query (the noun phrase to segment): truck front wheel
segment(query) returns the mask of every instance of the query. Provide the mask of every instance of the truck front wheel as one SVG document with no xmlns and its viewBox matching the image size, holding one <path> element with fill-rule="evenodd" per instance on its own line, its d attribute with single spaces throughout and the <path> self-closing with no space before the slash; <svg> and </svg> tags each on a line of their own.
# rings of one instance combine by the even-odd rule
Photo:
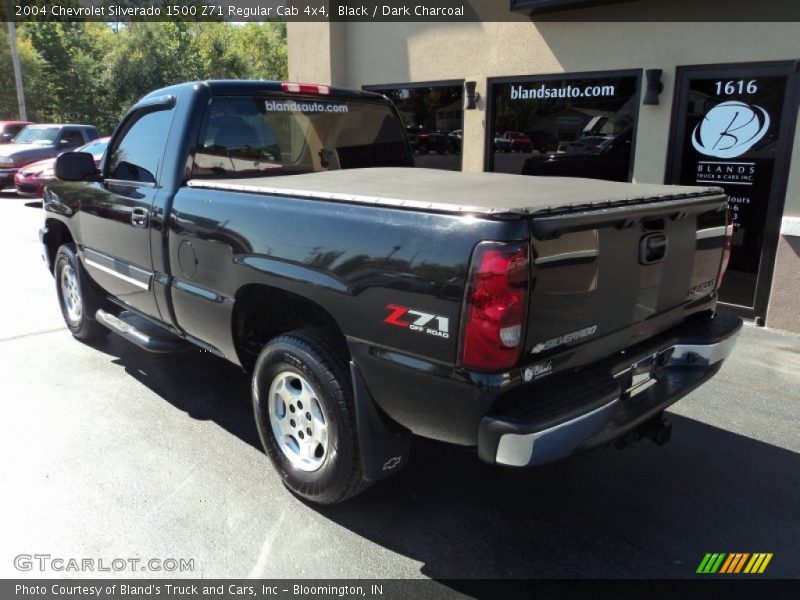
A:
<svg viewBox="0 0 800 600">
<path fill-rule="evenodd" d="M 66 324 L 75 338 L 85 341 L 89 341 L 104 337 L 109 333 L 108 329 L 98 323 L 94 318 L 94 313 L 102 304 L 99 294 L 95 291 L 83 270 L 77 255 L 72 244 L 66 244 L 59 247 L 54 260 L 54 273 L 59 304 Z"/>
<path fill-rule="evenodd" d="M 362 475 L 355 420 L 353 394 L 347 363 L 344 341 L 325 329 L 304 329 L 277 337 L 264 347 L 257 360 L 252 385 L 255 418 L 263 446 L 286 486 L 296 494 L 310 501 L 322 504 L 334 504 L 356 495 L 368 486 Z"/>
</svg>

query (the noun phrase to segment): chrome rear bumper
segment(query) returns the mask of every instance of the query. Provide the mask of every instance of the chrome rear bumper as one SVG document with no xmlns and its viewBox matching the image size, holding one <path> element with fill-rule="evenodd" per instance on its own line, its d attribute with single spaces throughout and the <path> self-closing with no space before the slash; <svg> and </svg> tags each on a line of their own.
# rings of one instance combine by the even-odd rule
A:
<svg viewBox="0 0 800 600">
<path fill-rule="evenodd" d="M 528 412 L 517 410 L 511 415 L 490 415 L 483 418 L 479 434 L 479 454 L 485 462 L 519 467 L 540 465 L 558 460 L 580 451 L 609 442 L 658 415 L 667 407 L 713 376 L 732 351 L 742 323 L 737 317 L 718 317 L 709 340 L 689 339 L 639 352 L 635 360 L 620 368 L 618 362 L 602 376 L 583 381 L 565 380 L 565 384 L 577 387 L 594 386 L 596 394 L 582 394 L 581 404 L 586 410 L 577 409 L 570 401 L 568 390 L 561 402 L 567 417 L 562 420 L 554 419 L 552 405 L 549 409 L 545 419 L 536 412 L 536 403 L 541 400 L 536 391 L 532 390 Z"/>
</svg>

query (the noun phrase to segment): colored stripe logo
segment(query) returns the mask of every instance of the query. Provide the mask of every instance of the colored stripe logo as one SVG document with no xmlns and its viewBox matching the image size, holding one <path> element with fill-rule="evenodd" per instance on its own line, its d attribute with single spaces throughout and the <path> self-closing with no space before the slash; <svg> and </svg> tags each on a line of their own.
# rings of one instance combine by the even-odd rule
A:
<svg viewBox="0 0 800 600">
<path fill-rule="evenodd" d="M 750 574 L 760 574 L 765 572 L 767 566 L 773 557 L 773 553 L 706 553 L 696 571 L 699 574 L 737 574 L 741 573 Z"/>
</svg>

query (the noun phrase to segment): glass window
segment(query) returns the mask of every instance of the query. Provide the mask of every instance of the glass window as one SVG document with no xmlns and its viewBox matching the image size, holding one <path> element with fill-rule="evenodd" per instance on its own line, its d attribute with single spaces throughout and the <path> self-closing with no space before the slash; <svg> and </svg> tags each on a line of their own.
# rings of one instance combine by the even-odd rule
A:
<svg viewBox="0 0 800 600">
<path fill-rule="evenodd" d="M 108 170 L 108 178 L 126 181 L 132 181 L 148 183 L 155 183 L 159 165 L 164 151 L 173 113 L 170 109 L 152 112 L 142 113 L 139 117 L 127 123 L 126 128 L 120 140 L 116 143 L 111 152 Z"/>
<path fill-rule="evenodd" d="M 83 136 L 79 130 L 71 129 L 66 129 L 61 136 L 59 142 L 62 148 L 74 148 L 84 144 L 84 140 Z"/>
<path fill-rule="evenodd" d="M 632 164 L 631 159 L 639 101 L 639 77 L 635 75 L 614 76 L 554 77 L 508 79 L 492 84 L 493 114 L 491 150 L 487 159 L 489 170 L 516 174 L 584 177 L 629 182 Z"/>
<path fill-rule="evenodd" d="M 109 139 L 102 139 L 93 141 L 79 148 L 79 151 L 84 152 L 90 153 L 94 156 L 96 160 L 101 158 L 107 147 Z"/>
<path fill-rule="evenodd" d="M 57 137 L 61 130 L 59 126 L 42 126 L 30 125 L 18 134 L 14 141 L 19 144 L 53 145 Z"/>
<path fill-rule="evenodd" d="M 406 134 L 415 155 L 415 166 L 451 170 L 461 170 L 461 159 L 463 116 L 463 84 L 454 85 L 387 87 L 369 86 L 365 88 L 385 95 L 393 101 L 401 115 L 406 129 Z"/>
<path fill-rule="evenodd" d="M 385 103 L 322 98 L 276 96 L 215 97 L 207 115 L 196 146 L 192 168 L 192 177 L 256 177 L 313 172 L 338 169 L 390 166 L 409 166 L 412 160 L 408 153 L 402 130 L 391 107 Z"/>
</svg>

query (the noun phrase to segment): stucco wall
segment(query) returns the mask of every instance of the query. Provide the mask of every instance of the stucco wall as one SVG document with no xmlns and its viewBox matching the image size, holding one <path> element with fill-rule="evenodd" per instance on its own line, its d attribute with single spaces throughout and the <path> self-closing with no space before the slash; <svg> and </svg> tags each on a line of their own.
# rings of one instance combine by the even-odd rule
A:
<svg viewBox="0 0 800 600">
<path fill-rule="evenodd" d="M 344 53 L 344 23 L 307 22 L 305 23 L 288 23 L 287 28 L 287 40 L 289 80 L 328 84 L 346 85 L 346 65 Z"/>
</svg>

